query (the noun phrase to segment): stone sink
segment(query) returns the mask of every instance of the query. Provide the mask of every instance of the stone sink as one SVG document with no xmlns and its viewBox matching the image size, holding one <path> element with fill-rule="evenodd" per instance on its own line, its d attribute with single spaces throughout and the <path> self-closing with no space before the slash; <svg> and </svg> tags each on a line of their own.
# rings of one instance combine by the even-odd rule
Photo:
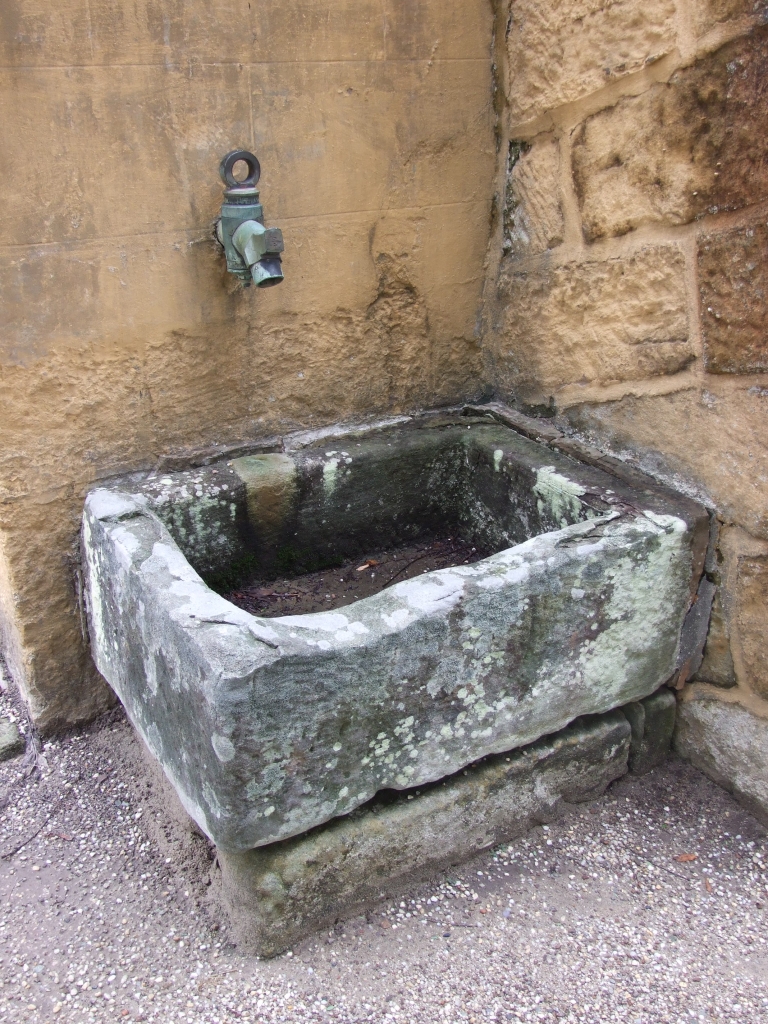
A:
<svg viewBox="0 0 768 1024">
<path fill-rule="evenodd" d="M 536 441 L 489 416 L 461 417 L 418 417 L 386 428 L 351 430 L 341 436 L 174 472 L 126 477 L 88 494 L 81 528 L 87 611 L 93 658 L 198 825 L 224 851 L 243 851 L 293 837 L 356 809 L 384 790 L 410 790 L 450 775 L 487 755 L 513 750 L 559 730 L 581 715 L 605 712 L 649 695 L 672 677 L 678 667 L 681 630 L 701 573 L 708 516 L 697 504 L 629 471 L 618 476 Z M 219 596 L 257 569 L 268 578 L 367 556 L 378 549 L 450 532 L 494 553 L 473 564 L 429 572 L 338 610 L 270 618 L 255 617 Z"/>
</svg>

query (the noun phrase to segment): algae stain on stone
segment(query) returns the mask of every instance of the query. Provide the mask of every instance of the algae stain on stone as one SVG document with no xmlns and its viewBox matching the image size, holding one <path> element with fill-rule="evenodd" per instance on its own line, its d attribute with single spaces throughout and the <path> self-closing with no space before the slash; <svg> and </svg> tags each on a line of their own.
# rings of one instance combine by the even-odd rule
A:
<svg viewBox="0 0 768 1024">
<path fill-rule="evenodd" d="M 569 523 L 569 518 L 578 520 L 582 513 L 582 504 L 579 499 L 585 492 L 585 488 L 561 474 L 557 473 L 553 466 L 544 466 L 537 470 L 537 479 L 533 489 L 537 497 L 537 505 L 541 515 L 548 509 L 555 521 L 565 528 Z"/>
<path fill-rule="evenodd" d="M 685 590 L 688 584 L 687 567 L 680 555 L 687 528 L 683 521 L 673 516 L 646 513 L 645 531 L 648 535 L 642 557 L 624 556 L 607 574 L 613 583 L 611 596 L 605 608 L 605 617 L 610 625 L 592 640 L 585 642 L 579 657 L 585 682 L 597 691 L 601 688 L 615 690 L 616 685 L 625 686 L 633 675 L 633 662 L 645 657 L 652 672 L 652 662 L 666 664 L 671 651 L 664 649 L 677 643 L 681 623 L 670 618 L 670 610 L 683 607 Z M 631 526 L 618 526 L 618 533 L 636 532 L 643 527 L 642 520 L 636 520 Z M 622 629 L 615 631 L 610 626 L 619 623 Z"/>
<path fill-rule="evenodd" d="M 216 498 L 198 494 L 183 504 L 172 505 L 167 515 L 169 528 L 174 534 L 179 536 L 191 552 L 200 552 L 226 544 L 226 538 L 222 537 L 218 528 L 221 502 Z"/>
</svg>

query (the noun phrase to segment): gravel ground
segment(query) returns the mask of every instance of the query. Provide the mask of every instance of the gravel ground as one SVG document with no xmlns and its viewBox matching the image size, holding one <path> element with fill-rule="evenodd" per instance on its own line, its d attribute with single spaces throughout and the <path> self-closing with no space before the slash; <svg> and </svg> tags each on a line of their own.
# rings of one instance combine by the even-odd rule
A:
<svg viewBox="0 0 768 1024">
<path fill-rule="evenodd" d="M 722 791 L 684 763 L 673 760 L 646 777 L 627 777 L 613 786 L 604 797 L 407 893 L 401 898 L 313 937 L 272 962 L 244 956 L 230 945 L 217 901 L 217 867 L 209 843 L 192 829 L 119 711 L 87 731 L 45 743 L 40 753 L 0 765 L 0 1019 L 7 1022 L 140 1020 L 164 1022 L 417 1022 L 560 1021 L 599 1022 L 768 1021 L 766 832 Z"/>
</svg>

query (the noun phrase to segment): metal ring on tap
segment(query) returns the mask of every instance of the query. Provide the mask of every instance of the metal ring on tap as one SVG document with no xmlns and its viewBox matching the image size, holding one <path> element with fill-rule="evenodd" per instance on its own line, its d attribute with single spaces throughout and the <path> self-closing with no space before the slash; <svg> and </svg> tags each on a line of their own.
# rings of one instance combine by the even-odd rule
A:
<svg viewBox="0 0 768 1024">
<path fill-rule="evenodd" d="M 233 150 L 224 156 L 220 164 L 219 171 L 221 177 L 227 188 L 255 188 L 260 178 L 260 164 L 255 155 L 246 150 Z M 243 161 L 248 166 L 248 176 L 242 180 L 238 180 L 234 177 L 233 168 L 238 161 Z"/>
</svg>

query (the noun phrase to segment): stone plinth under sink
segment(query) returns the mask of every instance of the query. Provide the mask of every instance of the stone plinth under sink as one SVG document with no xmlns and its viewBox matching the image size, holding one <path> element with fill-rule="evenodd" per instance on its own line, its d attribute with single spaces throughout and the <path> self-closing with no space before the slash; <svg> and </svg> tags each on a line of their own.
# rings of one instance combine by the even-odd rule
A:
<svg viewBox="0 0 768 1024">
<path fill-rule="evenodd" d="M 223 851 L 241 851 L 285 840 L 354 810 L 385 789 L 409 790 L 445 777 L 487 755 L 512 750 L 561 729 L 580 715 L 605 712 L 651 694 L 676 671 L 681 628 L 698 582 L 707 517 L 702 507 L 641 477 L 632 485 L 493 421 L 427 417 L 379 430 L 362 430 L 294 450 L 246 456 L 180 472 L 123 478 L 88 495 L 82 524 L 87 607 L 93 658 L 173 784 L 188 812 Z M 269 619 L 255 617 L 231 604 L 212 589 L 255 565 L 350 558 L 447 528 L 495 554 L 475 563 L 423 574 L 342 609 Z"/>
</svg>

